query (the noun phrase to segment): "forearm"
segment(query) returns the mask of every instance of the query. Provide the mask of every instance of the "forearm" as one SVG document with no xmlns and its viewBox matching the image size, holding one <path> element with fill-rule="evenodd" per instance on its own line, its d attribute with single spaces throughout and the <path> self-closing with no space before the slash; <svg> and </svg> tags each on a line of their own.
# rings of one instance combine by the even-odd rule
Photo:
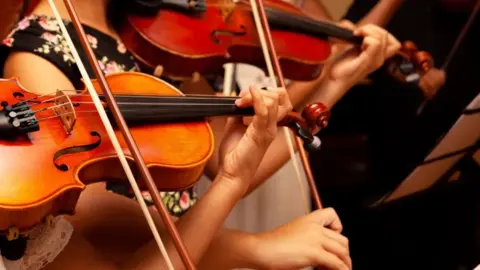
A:
<svg viewBox="0 0 480 270">
<path fill-rule="evenodd" d="M 300 9 L 305 13 L 315 19 L 324 20 L 329 20 L 329 21 L 333 20 L 333 18 L 326 7 L 324 5 L 321 0 L 303 0 L 300 6 Z"/>
<path fill-rule="evenodd" d="M 367 15 L 362 18 L 358 23 L 358 25 L 373 24 L 377 25 L 381 27 L 386 27 L 390 20 L 392 18 L 403 3 L 404 0 L 380 0 L 375 6 L 375 7 L 370 10 Z"/>
<path fill-rule="evenodd" d="M 239 231 L 225 228 L 222 228 L 217 234 L 201 260 L 197 268 L 206 270 L 235 269 L 241 268 L 258 269 L 258 264 L 256 257 L 257 240 L 254 234 Z"/>
<path fill-rule="evenodd" d="M 223 225 L 224 221 L 235 205 L 242 197 L 245 192 L 245 188 L 232 180 L 225 181 L 220 174 L 212 185 L 208 192 L 183 216 L 176 222 L 176 227 L 180 236 L 184 243 L 186 248 L 194 263 L 198 264 L 217 233 Z M 155 242 L 152 241 L 135 253 L 132 259 L 124 266 L 124 269 L 165 269 L 166 265 L 164 260 Z M 162 239 L 175 269 L 185 269 L 181 259 L 178 254 L 172 240 L 168 234 L 163 233 Z"/>
<path fill-rule="evenodd" d="M 290 158 L 290 154 L 287 146 L 283 129 L 279 129 L 276 137 L 268 149 L 255 175 L 255 177 L 244 196 L 247 195 L 264 182 L 283 166 L 285 165 Z M 219 143 L 223 136 L 222 130 L 218 130 L 215 133 L 216 149 L 210 160 L 208 161 L 205 173 L 210 179 L 214 179 L 219 169 L 219 158 L 218 153 Z M 222 122 L 222 119 L 217 119 L 213 121 L 218 121 L 215 125 L 219 125 L 218 122 Z"/>
</svg>

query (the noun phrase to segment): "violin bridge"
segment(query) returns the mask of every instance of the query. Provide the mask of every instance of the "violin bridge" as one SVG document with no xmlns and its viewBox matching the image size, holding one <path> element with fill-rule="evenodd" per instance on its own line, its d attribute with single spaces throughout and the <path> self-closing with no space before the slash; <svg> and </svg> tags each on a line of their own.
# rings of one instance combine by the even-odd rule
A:
<svg viewBox="0 0 480 270">
<path fill-rule="evenodd" d="M 62 91 L 58 90 L 57 89 L 55 103 L 56 107 L 53 109 L 56 114 L 61 121 L 65 131 L 69 136 L 72 131 L 76 121 L 76 115 L 74 107 L 72 102 L 69 96 Z"/>
<path fill-rule="evenodd" d="M 233 11 L 234 10 L 236 5 L 234 1 L 230 0 L 224 0 L 221 7 L 220 6 L 219 10 L 224 21 L 226 21 L 229 16 Z"/>
</svg>

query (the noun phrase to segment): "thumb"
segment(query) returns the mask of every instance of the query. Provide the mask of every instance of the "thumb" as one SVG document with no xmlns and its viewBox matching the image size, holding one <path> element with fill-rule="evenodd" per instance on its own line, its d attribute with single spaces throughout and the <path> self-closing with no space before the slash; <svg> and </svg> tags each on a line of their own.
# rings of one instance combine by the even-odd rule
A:
<svg viewBox="0 0 480 270">
<path fill-rule="evenodd" d="M 339 26 L 353 31 L 354 30 L 358 27 L 355 24 L 348 20 L 342 20 L 336 24 Z"/>
<path fill-rule="evenodd" d="M 325 209 L 320 209 L 313 212 L 309 216 L 313 222 L 320 225 L 324 227 L 327 227 L 335 231 L 340 233 L 343 229 L 343 226 L 341 222 L 339 217 L 336 212 L 333 208 L 323 208 Z"/>
</svg>

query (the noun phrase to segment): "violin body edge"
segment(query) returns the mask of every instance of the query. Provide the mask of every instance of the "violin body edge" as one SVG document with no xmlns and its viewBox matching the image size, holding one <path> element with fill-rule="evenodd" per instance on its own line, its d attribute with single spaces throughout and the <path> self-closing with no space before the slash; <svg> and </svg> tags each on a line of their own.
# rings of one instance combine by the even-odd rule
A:
<svg viewBox="0 0 480 270">
<path fill-rule="evenodd" d="M 228 15 L 222 15 L 223 9 L 208 6 L 205 12 L 193 15 L 167 9 L 160 10 L 155 17 L 132 15 L 128 15 L 123 24 L 116 27 L 120 37 L 128 50 L 146 67 L 152 70 L 161 65 L 163 71 L 162 75 L 178 80 L 190 78 L 196 71 L 206 77 L 218 76 L 224 72 L 223 67 L 224 63 L 244 63 L 254 65 L 266 71 L 266 65 L 254 23 L 252 19 L 248 5 L 240 1 Z M 286 30 L 277 29 L 272 32 L 272 37 L 277 48 L 281 66 L 287 78 L 298 81 L 310 81 L 316 79 L 321 73 L 323 65 L 330 55 L 330 47 L 328 40 Z M 292 5 L 278 4 L 276 0 L 268 0 L 272 7 L 281 8 L 285 11 L 300 14 L 301 12 Z M 178 29 L 178 25 L 182 25 L 182 29 Z"/>
<path fill-rule="evenodd" d="M 34 226 L 46 220 L 50 217 L 64 214 L 73 215 L 75 211 L 75 206 L 82 191 L 90 184 L 101 182 L 115 182 L 129 184 L 115 152 L 107 136 L 97 113 L 80 113 L 80 111 L 91 111 L 93 104 L 82 104 L 77 107 L 75 124 L 70 135 L 66 133 L 58 117 L 39 122 L 39 130 L 12 139 L 0 137 L 0 171 L 3 176 L 0 180 L 0 184 L 5 188 L 0 189 L 0 234 L 12 235 L 15 230 L 18 234 L 27 233 Z M 154 125 L 135 126 L 130 128 L 134 138 L 138 143 L 145 161 L 160 191 L 172 191 L 183 190 L 190 187 L 198 181 L 208 160 L 213 153 L 214 140 L 212 131 L 206 119 L 199 122 L 177 123 Z M 137 73 L 124 72 L 105 76 L 114 94 L 143 95 L 182 95 L 174 87 L 152 76 Z M 52 96 L 39 96 L 25 91 L 17 78 L 0 80 L 1 95 L 0 101 L 4 101 L 11 105 L 26 100 L 44 101 L 51 100 Z M 141 178 L 135 167 L 124 140 L 119 140 L 137 179 Z M 85 102 L 88 98 L 80 94 L 79 97 L 71 96 L 72 102 Z M 54 105 L 50 103 L 32 105 L 37 110 Z M 141 188 L 146 189 L 143 180 L 138 180 Z M 0 107 L 0 114 L 7 108 Z M 20 100 L 19 93 L 23 96 Z M 98 87 L 97 82 L 93 84 Z"/>
</svg>

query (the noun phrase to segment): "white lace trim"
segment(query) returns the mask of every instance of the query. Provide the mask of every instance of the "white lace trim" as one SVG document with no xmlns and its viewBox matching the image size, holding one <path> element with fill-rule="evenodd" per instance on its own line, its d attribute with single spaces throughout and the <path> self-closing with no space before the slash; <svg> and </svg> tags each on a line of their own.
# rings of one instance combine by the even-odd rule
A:
<svg viewBox="0 0 480 270">
<path fill-rule="evenodd" d="M 57 255 L 63 250 L 69 241 L 73 231 L 72 225 L 62 217 L 55 217 L 52 227 L 45 225 L 41 225 L 36 228 L 30 233 L 25 254 L 22 258 L 16 261 L 11 261 L 0 256 L 0 270 L 37 270 L 41 269 L 54 260 Z"/>
</svg>

